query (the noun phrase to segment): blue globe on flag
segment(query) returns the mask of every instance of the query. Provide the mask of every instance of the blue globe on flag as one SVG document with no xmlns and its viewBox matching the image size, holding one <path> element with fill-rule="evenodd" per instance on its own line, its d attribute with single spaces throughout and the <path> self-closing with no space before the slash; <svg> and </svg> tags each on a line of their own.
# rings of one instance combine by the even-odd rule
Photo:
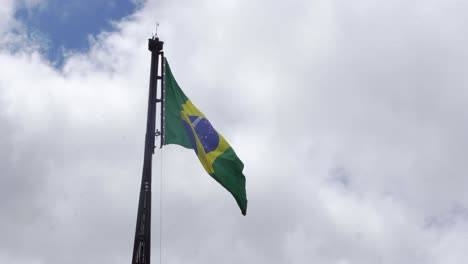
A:
<svg viewBox="0 0 468 264">
<path fill-rule="evenodd" d="M 208 120 L 200 116 L 189 116 L 188 117 L 191 123 L 189 124 L 184 120 L 184 126 L 187 132 L 188 136 L 193 148 L 198 156 L 198 150 L 196 144 L 195 135 L 199 140 L 203 148 L 205 153 L 213 152 L 218 146 L 220 141 L 219 136 L 217 132 Z M 193 130 L 195 130 L 195 134 L 194 136 Z"/>
</svg>

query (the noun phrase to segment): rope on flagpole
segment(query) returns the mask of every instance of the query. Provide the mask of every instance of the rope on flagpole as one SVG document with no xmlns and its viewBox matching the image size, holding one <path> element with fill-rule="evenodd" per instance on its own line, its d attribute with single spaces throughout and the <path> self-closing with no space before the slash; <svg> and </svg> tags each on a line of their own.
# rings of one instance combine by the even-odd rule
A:
<svg viewBox="0 0 468 264">
<path fill-rule="evenodd" d="M 163 195 L 163 151 L 161 147 L 160 156 L 160 207 L 159 205 L 160 209 L 160 241 L 159 246 L 160 244 L 160 255 L 159 253 L 160 259 L 160 264 L 162 264 L 162 247 L 163 225 L 163 201 L 162 203 Z"/>
</svg>

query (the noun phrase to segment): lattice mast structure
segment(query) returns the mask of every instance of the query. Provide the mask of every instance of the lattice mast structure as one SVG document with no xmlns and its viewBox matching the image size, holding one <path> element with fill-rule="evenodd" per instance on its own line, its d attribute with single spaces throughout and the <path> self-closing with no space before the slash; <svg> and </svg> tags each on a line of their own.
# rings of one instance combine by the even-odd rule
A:
<svg viewBox="0 0 468 264">
<path fill-rule="evenodd" d="M 143 169 L 139 199 L 132 260 L 132 264 L 150 264 L 151 254 L 151 210 L 152 188 L 152 157 L 154 153 L 156 137 L 161 136 L 161 147 L 163 142 L 163 130 L 164 88 L 164 61 L 163 43 L 157 36 L 153 36 L 148 42 L 148 48 L 151 53 L 151 63 L 149 87 L 147 122 L 145 140 Z M 156 130 L 156 107 L 159 102 L 161 109 L 161 131 Z M 158 79 L 161 87 L 161 97 L 157 99 L 157 93 Z M 159 75 L 159 64 L 161 64 L 161 71 Z"/>
</svg>

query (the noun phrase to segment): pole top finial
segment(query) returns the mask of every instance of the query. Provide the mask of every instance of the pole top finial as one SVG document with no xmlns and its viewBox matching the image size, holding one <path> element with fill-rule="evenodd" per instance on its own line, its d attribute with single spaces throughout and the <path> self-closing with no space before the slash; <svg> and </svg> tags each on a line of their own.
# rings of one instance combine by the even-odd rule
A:
<svg viewBox="0 0 468 264">
<path fill-rule="evenodd" d="M 149 39 L 148 45 L 148 49 L 151 51 L 160 52 L 163 48 L 163 42 L 159 40 L 158 33 L 159 22 L 156 22 L 156 29 L 155 34 L 152 35 L 152 38 Z"/>
<path fill-rule="evenodd" d="M 158 34 L 159 22 L 156 22 L 155 32 L 156 33 L 152 34 L 152 39 L 157 39 L 159 37 Z"/>
</svg>

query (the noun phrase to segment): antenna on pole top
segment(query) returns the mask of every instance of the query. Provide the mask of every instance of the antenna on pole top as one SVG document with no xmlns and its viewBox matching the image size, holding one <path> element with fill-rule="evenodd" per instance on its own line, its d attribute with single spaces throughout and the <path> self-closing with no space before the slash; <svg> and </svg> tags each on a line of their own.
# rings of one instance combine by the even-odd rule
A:
<svg viewBox="0 0 468 264">
<path fill-rule="evenodd" d="M 155 37 L 158 37 L 158 32 L 159 22 L 156 22 L 156 26 Z"/>
</svg>

